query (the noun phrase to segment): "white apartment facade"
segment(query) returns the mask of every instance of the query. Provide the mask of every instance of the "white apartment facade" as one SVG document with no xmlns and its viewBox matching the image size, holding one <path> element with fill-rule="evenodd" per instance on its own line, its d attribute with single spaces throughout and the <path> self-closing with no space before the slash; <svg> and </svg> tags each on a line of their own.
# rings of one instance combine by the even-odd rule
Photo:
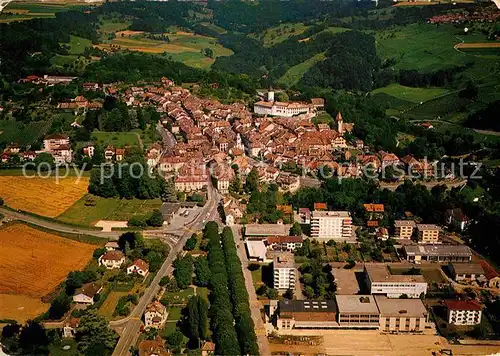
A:
<svg viewBox="0 0 500 356">
<path fill-rule="evenodd" d="M 411 239 L 414 230 L 416 226 L 416 223 L 412 220 L 396 220 L 394 225 L 395 227 L 395 232 L 394 234 L 396 239 Z"/>
<path fill-rule="evenodd" d="M 313 211 L 311 217 L 311 237 L 316 239 L 325 241 L 330 239 L 344 241 L 350 239 L 352 236 L 352 219 L 350 213 L 346 211 Z"/>
<path fill-rule="evenodd" d="M 275 257 L 273 261 L 273 287 L 279 291 L 285 291 L 289 289 L 295 289 L 296 279 L 296 271 L 294 263 L 294 257 L 292 253 L 286 252 Z"/>
</svg>

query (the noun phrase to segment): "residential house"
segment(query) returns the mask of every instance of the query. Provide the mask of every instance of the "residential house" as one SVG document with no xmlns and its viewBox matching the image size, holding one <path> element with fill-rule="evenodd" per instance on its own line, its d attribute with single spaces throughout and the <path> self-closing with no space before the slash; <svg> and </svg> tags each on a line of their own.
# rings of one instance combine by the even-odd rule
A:
<svg viewBox="0 0 500 356">
<path fill-rule="evenodd" d="M 456 209 L 451 209 L 446 211 L 445 214 L 445 218 L 446 224 L 455 228 L 461 231 L 465 230 L 469 223 L 469 221 L 468 217 L 464 214 L 460 208 L 454 208 Z"/>
<path fill-rule="evenodd" d="M 303 236 L 269 236 L 265 241 L 266 245 L 269 249 L 285 251 L 294 251 L 298 248 L 302 247 L 303 240 Z"/>
<path fill-rule="evenodd" d="M 94 299 L 95 295 L 101 292 L 103 288 L 101 284 L 97 282 L 91 282 L 85 284 L 80 288 L 75 291 L 73 298 L 73 302 L 77 303 L 90 305 L 94 304 Z"/>
<path fill-rule="evenodd" d="M 483 269 L 485 273 L 485 276 L 487 280 L 487 284 L 489 288 L 500 288 L 500 275 L 493 266 L 490 265 L 487 261 L 483 260 L 479 262 Z"/>
<path fill-rule="evenodd" d="M 118 250 L 119 249 L 119 245 L 117 241 L 110 241 L 106 243 L 105 246 L 106 251 Z"/>
<path fill-rule="evenodd" d="M 88 157 L 91 158 L 94 156 L 95 150 L 95 146 L 91 144 L 89 144 L 83 147 L 83 154 Z"/>
<path fill-rule="evenodd" d="M 79 325 L 80 318 L 70 317 L 66 320 L 63 325 L 63 338 L 74 338 L 76 331 L 76 330 Z"/>
<path fill-rule="evenodd" d="M 72 162 L 72 156 L 73 152 L 71 148 L 70 141 L 69 137 L 65 135 L 59 134 L 52 134 L 44 138 L 44 152 L 50 153 L 54 158 L 56 164 L 64 164 Z"/>
<path fill-rule="evenodd" d="M 137 274 L 143 277 L 147 276 L 149 272 L 149 264 L 143 260 L 141 259 L 136 259 L 131 265 L 127 267 L 127 274 Z"/>
<path fill-rule="evenodd" d="M 481 322 L 482 312 L 482 308 L 480 304 L 474 300 L 446 300 L 445 304 L 447 308 L 448 323 L 455 325 L 479 325 Z"/>
<path fill-rule="evenodd" d="M 104 266 L 109 269 L 119 269 L 125 262 L 125 256 L 122 251 L 118 250 L 111 250 L 113 251 L 108 251 L 101 255 L 98 260 L 99 264 Z"/>
<path fill-rule="evenodd" d="M 154 340 L 142 340 L 138 346 L 138 350 L 139 356 L 170 356 L 173 354 L 168 350 L 167 350 L 165 345 L 165 341 L 162 337 L 158 335 Z"/>
<path fill-rule="evenodd" d="M 215 355 L 215 345 L 214 343 L 209 341 L 205 341 L 202 346 L 201 351 L 202 356 L 211 356 Z"/>
<path fill-rule="evenodd" d="M 158 301 L 154 301 L 147 306 L 144 316 L 145 322 L 145 328 L 158 328 L 158 329 L 162 328 L 167 318 L 168 313 L 166 308 L 163 304 Z"/>
</svg>

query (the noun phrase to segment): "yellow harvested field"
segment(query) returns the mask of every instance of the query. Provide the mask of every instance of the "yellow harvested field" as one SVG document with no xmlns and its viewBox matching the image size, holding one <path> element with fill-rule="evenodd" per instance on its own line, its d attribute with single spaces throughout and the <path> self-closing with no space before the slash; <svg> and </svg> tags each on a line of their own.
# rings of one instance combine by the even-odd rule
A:
<svg viewBox="0 0 500 356">
<path fill-rule="evenodd" d="M 127 36 L 129 36 L 140 35 L 144 33 L 144 31 L 136 31 L 128 30 L 124 30 L 122 31 L 116 32 L 116 37 Z"/>
<path fill-rule="evenodd" d="M 0 195 L 4 200 L 6 205 L 14 209 L 18 209 L 44 216 L 51 217 L 55 217 L 61 214 L 87 193 L 89 177 L 68 177 L 57 180 L 52 177 L 44 179 L 39 177 L 33 178 L 18 176 L 0 176 Z"/>
<path fill-rule="evenodd" d="M 50 304 L 41 302 L 40 298 L 34 298 L 20 295 L 0 294 L 0 319 L 11 319 L 16 320 L 21 323 L 34 318 L 47 311 L 50 305 Z"/>
<path fill-rule="evenodd" d="M 37 230 L 23 224 L 13 224 L 0 229 L 0 288 L 0 293 L 22 295 L 37 298 L 44 296 L 53 291 L 66 277 L 70 271 L 83 269 L 88 263 L 91 258 L 96 246 L 79 242 Z"/>
<path fill-rule="evenodd" d="M 457 48 L 500 48 L 500 42 L 490 42 L 486 43 L 460 43 L 455 46 Z"/>
</svg>

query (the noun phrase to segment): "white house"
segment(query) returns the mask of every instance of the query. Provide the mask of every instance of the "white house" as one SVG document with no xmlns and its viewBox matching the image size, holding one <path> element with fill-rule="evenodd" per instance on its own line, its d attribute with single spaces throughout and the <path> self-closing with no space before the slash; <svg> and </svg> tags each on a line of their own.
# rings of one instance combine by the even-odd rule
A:
<svg viewBox="0 0 500 356">
<path fill-rule="evenodd" d="M 165 306 L 158 301 L 155 301 L 147 306 L 146 311 L 144 315 L 145 323 L 145 328 L 161 328 L 164 324 L 167 318 L 168 313 Z"/>
<path fill-rule="evenodd" d="M 144 260 L 140 259 L 136 259 L 128 268 L 127 266 L 127 274 L 134 274 L 134 273 L 139 275 L 145 277 L 148 275 L 149 271 L 149 265 Z"/>
<path fill-rule="evenodd" d="M 106 243 L 105 246 L 106 251 L 118 250 L 119 248 L 118 242 L 116 241 L 110 241 Z"/>
<path fill-rule="evenodd" d="M 112 250 L 106 252 L 98 258 L 99 265 L 102 265 L 109 269 L 114 269 L 121 268 L 121 267 L 125 261 L 125 256 L 122 251 L 116 250 Z"/>
<path fill-rule="evenodd" d="M 80 288 L 75 291 L 75 295 L 73 297 L 73 302 L 82 304 L 86 304 L 90 305 L 94 304 L 94 299 L 95 295 L 101 292 L 103 288 L 101 284 L 95 282 L 91 282 L 85 284 Z"/>
<path fill-rule="evenodd" d="M 64 323 L 63 330 L 63 338 L 73 338 L 75 334 L 77 328 L 79 324 L 80 319 L 78 318 L 71 317 Z"/>
</svg>

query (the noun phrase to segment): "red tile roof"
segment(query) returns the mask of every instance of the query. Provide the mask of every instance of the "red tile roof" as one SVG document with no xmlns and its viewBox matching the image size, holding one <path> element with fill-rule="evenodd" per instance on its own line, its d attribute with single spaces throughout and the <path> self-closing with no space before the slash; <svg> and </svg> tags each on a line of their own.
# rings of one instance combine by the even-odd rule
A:
<svg viewBox="0 0 500 356">
<path fill-rule="evenodd" d="M 474 300 L 447 300 L 445 303 L 449 310 L 482 310 L 481 305 Z"/>
</svg>

